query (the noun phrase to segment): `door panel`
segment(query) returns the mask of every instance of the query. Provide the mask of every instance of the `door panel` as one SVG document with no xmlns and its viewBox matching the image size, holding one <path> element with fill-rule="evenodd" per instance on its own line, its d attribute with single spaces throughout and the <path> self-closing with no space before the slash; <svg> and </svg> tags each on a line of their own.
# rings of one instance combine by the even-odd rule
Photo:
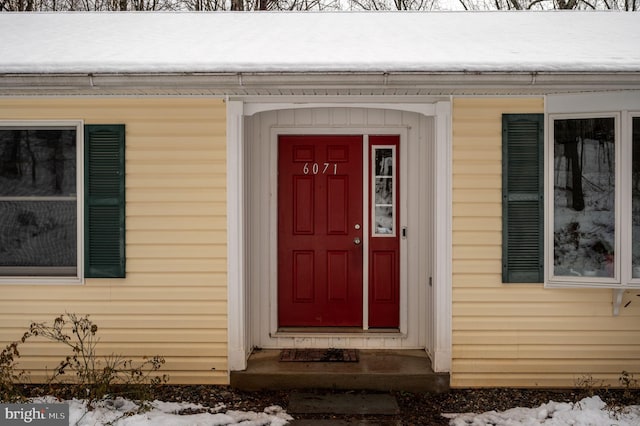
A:
<svg viewBox="0 0 640 426">
<path fill-rule="evenodd" d="M 294 280 L 297 284 L 293 289 L 293 298 L 294 302 L 301 303 L 310 302 L 314 300 L 314 293 L 313 289 L 314 277 L 314 251 L 293 251 L 293 271 Z"/>
<path fill-rule="evenodd" d="M 362 244 L 353 243 L 355 238 L 362 240 L 362 216 L 363 212 L 362 193 L 362 136 L 294 135 L 280 135 L 278 142 L 278 326 L 362 326 L 362 281 L 363 261 Z"/>
<path fill-rule="evenodd" d="M 340 251 L 330 250 L 327 254 L 328 300 L 335 302 L 343 302 L 348 299 L 349 277 L 349 251 Z"/>
<path fill-rule="evenodd" d="M 349 206 L 350 199 L 349 196 L 349 181 L 348 176 L 328 176 L 327 181 L 327 214 L 328 222 L 327 231 L 329 235 L 346 235 L 348 232 Z"/>
<path fill-rule="evenodd" d="M 394 282 L 398 271 L 396 267 L 397 262 L 396 257 L 396 252 L 393 250 L 372 250 L 372 255 L 370 262 L 372 263 L 370 280 L 371 284 L 370 289 L 370 297 L 373 304 L 380 303 L 386 303 L 395 301 L 394 286 L 389 284 Z"/>
<path fill-rule="evenodd" d="M 294 234 L 299 235 L 313 235 L 314 231 L 314 186 L 314 181 L 313 177 L 307 176 L 293 176 L 293 210 Z"/>
</svg>

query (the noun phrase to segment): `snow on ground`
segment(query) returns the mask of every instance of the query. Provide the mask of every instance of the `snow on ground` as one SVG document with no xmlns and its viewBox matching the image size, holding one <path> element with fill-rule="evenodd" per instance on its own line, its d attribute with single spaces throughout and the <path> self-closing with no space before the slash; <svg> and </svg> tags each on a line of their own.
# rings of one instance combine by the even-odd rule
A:
<svg viewBox="0 0 640 426">
<path fill-rule="evenodd" d="M 576 403 L 559 403 L 551 401 L 536 408 L 515 408 L 502 412 L 491 411 L 480 414 L 443 414 L 450 419 L 450 426 L 483 426 L 487 425 L 504 426 L 514 426 L 518 425 L 529 426 L 543 425 L 548 426 L 636 426 L 640 425 L 640 406 L 618 407 L 608 407 L 599 396 L 585 398 Z"/>
<path fill-rule="evenodd" d="M 69 424 L 76 426 L 219 426 L 233 425 L 254 426 L 279 426 L 287 424 L 292 418 L 279 406 L 266 407 L 262 413 L 228 410 L 222 402 L 213 408 L 208 408 L 198 404 L 154 401 L 143 407 L 129 400 L 118 397 L 114 399 L 108 399 L 97 402 L 93 409 L 89 410 L 85 401 L 75 399 L 66 401 L 69 405 Z M 57 402 L 54 397 L 36 398 L 33 402 Z M 181 413 L 198 413 L 196 414 L 179 414 Z"/>
<path fill-rule="evenodd" d="M 85 401 L 73 399 L 67 402 L 70 408 L 70 425 L 85 426 L 219 426 L 232 425 L 255 426 L 282 426 L 294 419 L 278 406 L 266 407 L 262 413 L 227 410 L 223 402 L 214 407 L 208 408 L 198 404 L 154 401 L 142 408 L 132 401 L 120 398 L 99 401 L 92 410 L 88 410 Z M 560 403 L 551 401 L 536 408 L 516 407 L 503 412 L 490 411 L 484 413 L 442 414 L 449 419 L 452 426 L 538 426 L 640 426 L 640 405 L 624 407 L 609 407 L 597 396 L 582 399 L 576 403 Z M 55 398 L 47 397 L 33 400 L 35 402 L 56 402 Z M 196 414 L 178 414 L 180 413 L 198 413 Z"/>
</svg>

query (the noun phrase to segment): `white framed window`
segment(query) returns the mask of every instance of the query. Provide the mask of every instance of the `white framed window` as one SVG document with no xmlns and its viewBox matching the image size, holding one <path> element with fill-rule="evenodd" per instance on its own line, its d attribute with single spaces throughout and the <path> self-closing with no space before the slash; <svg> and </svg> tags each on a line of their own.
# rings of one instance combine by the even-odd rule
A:
<svg viewBox="0 0 640 426">
<path fill-rule="evenodd" d="M 618 288 L 640 286 L 640 256 L 640 187 L 635 183 L 640 183 L 640 142 L 638 138 L 639 114 L 616 110 L 594 113 L 561 113 L 548 115 L 545 154 L 546 171 L 545 188 L 546 211 L 545 232 L 545 285 L 552 287 L 572 286 Z"/>
<path fill-rule="evenodd" d="M 62 280 L 80 281 L 82 268 L 82 181 L 83 175 L 82 122 L 77 121 L 0 122 L 0 230 L 0 281 L 50 278 L 53 281 Z"/>
</svg>

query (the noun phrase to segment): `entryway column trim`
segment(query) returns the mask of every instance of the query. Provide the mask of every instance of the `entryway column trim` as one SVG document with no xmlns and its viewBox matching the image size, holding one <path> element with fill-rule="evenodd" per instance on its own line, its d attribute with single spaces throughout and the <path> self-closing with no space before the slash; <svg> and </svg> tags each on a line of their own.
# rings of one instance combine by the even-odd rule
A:
<svg viewBox="0 0 640 426">
<path fill-rule="evenodd" d="M 245 143 L 244 132 L 244 103 L 240 101 L 227 101 L 227 195 L 227 272 L 228 280 L 227 284 L 228 354 L 228 371 L 238 371 L 246 369 L 248 356 L 250 351 L 247 329 L 248 325 L 247 311 L 248 305 L 245 271 L 244 218 L 245 211 L 244 204 L 244 147 Z"/>
<path fill-rule="evenodd" d="M 434 293 L 432 308 L 435 334 L 433 360 L 433 368 L 435 372 L 450 372 L 452 360 L 452 227 L 452 181 L 451 102 L 436 102 L 435 127 L 436 136 L 435 141 L 435 177 L 434 234 L 436 242 L 436 249 L 434 255 L 433 281 Z"/>
</svg>

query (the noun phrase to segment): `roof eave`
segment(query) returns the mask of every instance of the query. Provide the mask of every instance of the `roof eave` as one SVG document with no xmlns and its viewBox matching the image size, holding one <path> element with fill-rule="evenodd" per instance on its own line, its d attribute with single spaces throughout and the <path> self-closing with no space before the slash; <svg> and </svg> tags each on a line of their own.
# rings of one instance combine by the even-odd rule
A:
<svg viewBox="0 0 640 426">
<path fill-rule="evenodd" d="M 114 95 L 137 93 L 180 95 L 243 95 L 249 93 L 286 94 L 292 91 L 303 93 L 316 91 L 320 94 L 339 91 L 345 92 L 356 91 L 360 94 L 396 91 L 400 93 L 404 91 L 440 94 L 456 94 L 481 90 L 490 93 L 501 93 L 522 91 L 528 93 L 552 93 L 573 91 L 617 90 L 640 89 L 640 71 L 606 71 L 598 72 L 588 71 L 554 72 L 520 71 L 509 72 L 501 71 L 408 72 L 393 71 L 389 72 L 231 72 L 209 73 L 50 73 L 0 74 L 0 96 L 73 95 L 77 96 Z"/>
</svg>

